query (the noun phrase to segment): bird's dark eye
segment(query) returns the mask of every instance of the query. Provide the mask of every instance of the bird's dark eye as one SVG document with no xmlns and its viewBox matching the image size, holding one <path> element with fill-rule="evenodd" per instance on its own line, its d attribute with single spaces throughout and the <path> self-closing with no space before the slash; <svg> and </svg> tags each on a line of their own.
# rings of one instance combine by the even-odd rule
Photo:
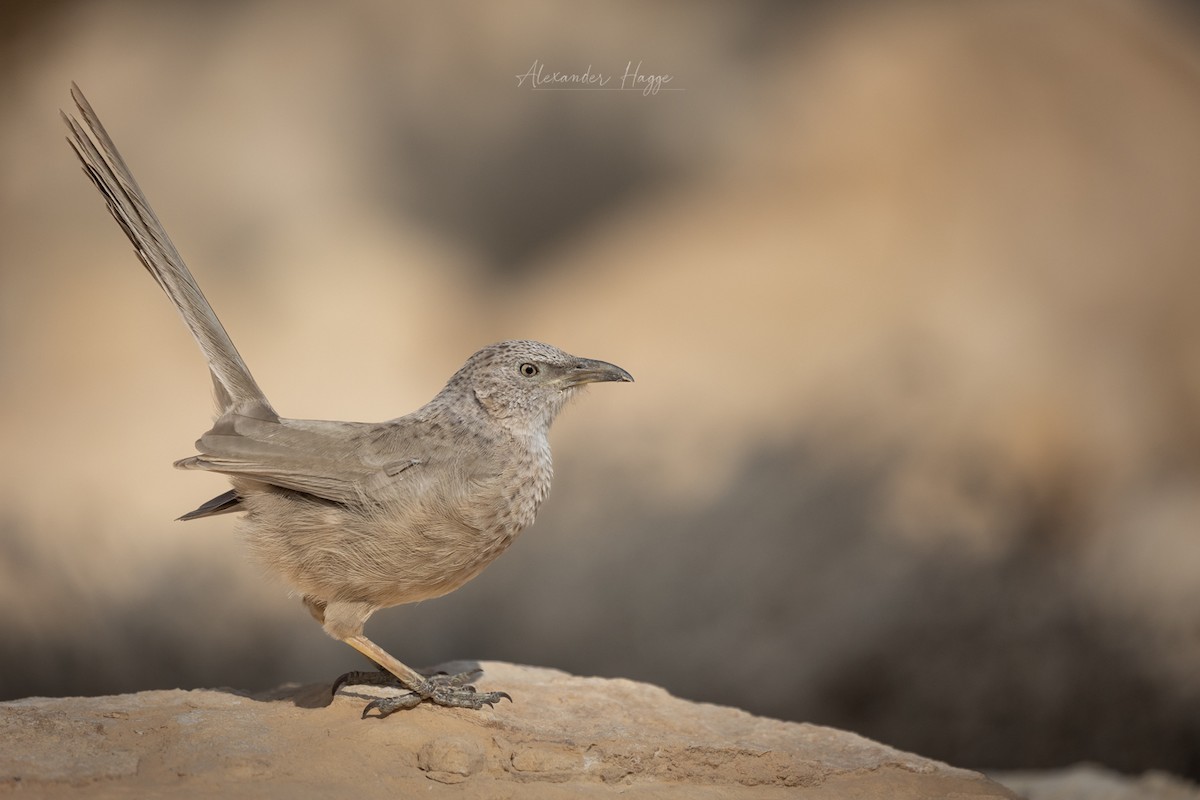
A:
<svg viewBox="0 0 1200 800">
<path fill-rule="evenodd" d="M 536 375 L 540 372 L 538 366 L 532 363 L 527 362 L 521 364 L 519 368 L 521 374 L 526 377 L 531 377 Z"/>
</svg>

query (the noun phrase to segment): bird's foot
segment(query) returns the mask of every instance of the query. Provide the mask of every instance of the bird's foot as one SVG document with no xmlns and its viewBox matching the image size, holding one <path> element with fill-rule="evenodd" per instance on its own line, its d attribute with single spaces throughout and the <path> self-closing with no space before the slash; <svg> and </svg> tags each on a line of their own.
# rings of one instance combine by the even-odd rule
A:
<svg viewBox="0 0 1200 800">
<path fill-rule="evenodd" d="M 333 687 L 333 694 L 344 685 L 388 686 L 405 690 L 405 694 L 372 700 L 364 709 L 362 715 L 365 719 L 374 710 L 379 718 L 385 717 L 396 711 L 410 709 L 426 701 L 439 705 L 449 707 L 480 709 L 485 705 L 491 706 L 503 699 L 513 700 L 506 692 L 479 692 L 471 682 L 482 675 L 482 671 L 478 669 L 453 675 L 441 672 L 424 676 L 424 682 L 416 686 L 408 686 L 386 670 L 349 672 L 338 678 Z"/>
<path fill-rule="evenodd" d="M 354 685 L 365 686 L 386 686 L 413 691 L 415 687 L 408 686 L 390 672 L 381 668 L 373 671 L 351 671 L 338 677 L 331 688 L 331 694 L 336 694 L 341 687 Z M 477 668 L 466 672 L 451 675 L 443 671 L 435 672 L 420 672 L 422 676 L 431 689 L 443 686 L 461 688 L 482 676 L 482 670 Z"/>
<path fill-rule="evenodd" d="M 400 710 L 410 709 L 426 701 L 441 706 L 479 710 L 485 705 L 491 706 L 503 699 L 512 700 L 511 696 L 504 692 L 480 692 L 470 685 L 457 687 L 441 685 L 432 687 L 428 693 L 409 692 L 402 695 L 376 699 L 367 704 L 362 713 L 364 720 L 373 711 L 378 711 L 377 717 L 382 718 Z"/>
<path fill-rule="evenodd" d="M 372 671 L 350 671 L 338 677 L 331 688 L 331 695 L 336 695 L 340 688 L 344 686 L 387 686 L 399 688 L 408 688 L 403 686 L 397 677 L 383 669 L 379 669 Z"/>
</svg>

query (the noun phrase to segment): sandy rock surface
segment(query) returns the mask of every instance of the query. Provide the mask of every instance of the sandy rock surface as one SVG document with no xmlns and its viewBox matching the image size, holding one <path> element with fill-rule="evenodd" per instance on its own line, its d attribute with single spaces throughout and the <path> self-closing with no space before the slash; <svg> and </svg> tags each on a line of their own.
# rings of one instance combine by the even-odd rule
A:
<svg viewBox="0 0 1200 800">
<path fill-rule="evenodd" d="M 622 680 L 574 677 L 558 671 L 487 662 L 479 688 L 508 690 L 517 701 L 478 712 L 424 706 L 383 719 L 359 719 L 368 697 L 386 690 L 348 687 L 330 701 L 327 686 L 291 686 L 254 696 L 229 690 L 159 691 L 91 698 L 30 698 L 0 704 L 0 794 L 43 797 L 134 797 L 171 793 L 172 797 L 288 795 L 370 798 L 441 794 L 472 798 L 531 798 L 611 796 L 644 797 L 1013 798 L 1012 793 L 977 773 L 954 768 L 833 729 L 755 717 L 740 710 L 679 700 L 651 685 Z"/>
</svg>

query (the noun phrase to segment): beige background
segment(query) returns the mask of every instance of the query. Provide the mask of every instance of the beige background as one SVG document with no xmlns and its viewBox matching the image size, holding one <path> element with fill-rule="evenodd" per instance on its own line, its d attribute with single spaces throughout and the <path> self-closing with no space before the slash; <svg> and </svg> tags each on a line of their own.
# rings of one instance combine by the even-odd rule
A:
<svg viewBox="0 0 1200 800">
<path fill-rule="evenodd" d="M 175 524 L 172 519 L 225 488 L 221 478 L 172 471 L 211 416 L 208 380 L 196 348 L 78 170 L 57 116 L 75 79 L 88 93 L 267 393 L 287 416 L 383 420 L 425 402 L 470 352 L 488 341 L 526 335 L 627 367 L 637 384 L 597 387 L 562 416 L 554 434 L 559 479 L 536 526 L 482 577 L 450 597 L 378 615 L 368 632 L 410 664 L 482 657 L 652 680 L 681 695 L 846 728 L 967 767 L 1037 767 L 1089 758 L 1131 771 L 1156 766 L 1200 777 L 1200 224 L 1200 61 L 1196 18 L 1182 7 L 1149 2 L 699 3 L 174 3 L 101 0 L 18 7 L 4 25 L 0 176 L 0 696 L 85 694 L 180 686 L 266 687 L 287 680 L 328 680 L 362 662 L 319 630 L 285 589 L 244 560 L 230 518 Z M 629 60 L 673 77 L 674 92 L 534 92 L 515 81 L 537 59 L 551 71 L 621 74 Z"/>
</svg>

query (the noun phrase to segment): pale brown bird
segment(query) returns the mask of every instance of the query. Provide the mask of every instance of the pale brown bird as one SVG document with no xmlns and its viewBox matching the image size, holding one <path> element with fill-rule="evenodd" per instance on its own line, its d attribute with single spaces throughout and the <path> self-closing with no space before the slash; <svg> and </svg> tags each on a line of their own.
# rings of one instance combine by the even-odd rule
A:
<svg viewBox="0 0 1200 800">
<path fill-rule="evenodd" d="M 572 392 L 592 382 L 633 380 L 627 371 L 607 362 L 577 357 L 536 341 L 504 341 L 476 351 L 431 401 L 412 413 L 380 424 L 281 418 L 263 394 L 156 216 L 105 129 L 78 87 L 72 84 L 72 96 L 90 135 L 74 117 L 62 114 L 72 134 L 67 138 L 146 268 L 177 307 L 207 359 L 215 389 L 218 419 L 197 443 L 198 454 L 178 461 L 175 466 L 227 474 L 234 488 L 180 517 L 186 520 L 230 512 L 245 512 L 244 534 L 255 557 L 285 578 L 329 635 L 352 646 L 392 676 L 408 693 L 370 703 L 382 716 L 424 702 L 477 709 L 509 696 L 502 692 L 477 692 L 467 676 L 422 675 L 391 656 L 363 634 L 364 623 L 378 609 L 444 595 L 476 576 L 531 523 L 550 486 L 552 470 L 548 430 Z M 354 672 L 335 683 L 382 683 L 373 673 Z"/>
</svg>

